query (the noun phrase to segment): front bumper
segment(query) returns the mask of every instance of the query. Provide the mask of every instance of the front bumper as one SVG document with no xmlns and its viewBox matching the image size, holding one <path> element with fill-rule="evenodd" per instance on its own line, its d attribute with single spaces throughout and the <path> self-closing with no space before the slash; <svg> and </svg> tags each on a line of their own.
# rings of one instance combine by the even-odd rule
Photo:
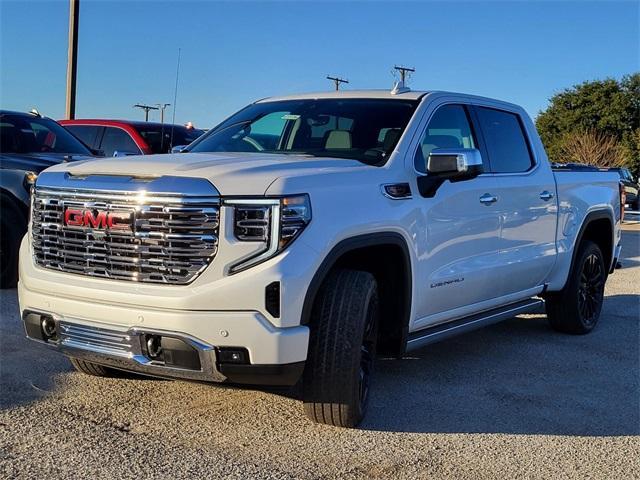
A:
<svg viewBox="0 0 640 480">
<path fill-rule="evenodd" d="M 59 297 L 30 290 L 20 283 L 18 289 L 21 311 L 27 336 L 67 355 L 118 369 L 156 376 L 201 381 L 280 385 L 294 385 L 301 375 L 306 357 L 309 331 L 306 326 L 275 328 L 259 312 L 241 311 L 199 311 L 139 309 L 129 307 L 95 303 Z M 152 360 L 145 350 L 145 342 L 149 335 L 159 336 L 179 345 L 176 357 L 187 355 L 187 363 Z M 246 353 L 243 363 L 226 363 L 219 353 L 236 349 Z M 44 338 L 41 326 L 43 316 L 49 317 L 55 322 L 56 334 L 53 338 Z"/>
</svg>

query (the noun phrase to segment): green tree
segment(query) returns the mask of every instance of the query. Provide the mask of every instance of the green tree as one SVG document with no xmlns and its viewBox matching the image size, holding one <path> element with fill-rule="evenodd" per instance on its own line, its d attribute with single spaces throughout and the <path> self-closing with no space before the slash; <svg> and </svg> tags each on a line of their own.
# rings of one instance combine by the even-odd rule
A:
<svg viewBox="0 0 640 480">
<path fill-rule="evenodd" d="M 557 162 L 567 161 L 563 156 L 567 139 L 586 131 L 595 132 L 604 137 L 612 137 L 619 143 L 625 158 L 625 163 L 633 169 L 636 174 L 640 173 L 640 73 L 634 73 L 619 80 L 609 79 L 586 82 L 567 89 L 551 97 L 548 108 L 539 114 L 536 120 L 537 127 L 550 159 Z"/>
</svg>

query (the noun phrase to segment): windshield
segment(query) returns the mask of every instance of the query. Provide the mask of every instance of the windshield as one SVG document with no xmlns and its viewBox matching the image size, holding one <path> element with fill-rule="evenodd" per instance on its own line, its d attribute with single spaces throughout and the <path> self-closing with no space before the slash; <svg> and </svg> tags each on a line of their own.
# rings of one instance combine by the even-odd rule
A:
<svg viewBox="0 0 640 480">
<path fill-rule="evenodd" d="M 194 143 L 188 150 L 192 152 L 245 152 L 306 154 L 305 155 L 354 159 L 370 164 L 382 164 L 395 146 L 417 106 L 418 101 L 361 99 L 311 99 L 268 102 L 252 104 L 231 117 Z"/>
<path fill-rule="evenodd" d="M 0 114 L 0 153 L 50 153 L 74 155 L 91 155 L 89 149 L 70 133 L 56 122 L 50 119 L 35 116 L 4 114 Z"/>
<path fill-rule="evenodd" d="M 163 125 L 134 125 L 136 129 L 144 139 L 154 154 L 165 153 L 170 153 L 172 146 L 188 145 L 204 133 L 203 129 L 187 128 L 181 125 L 173 127 L 173 141 L 171 143 L 172 127 L 169 123 Z"/>
</svg>

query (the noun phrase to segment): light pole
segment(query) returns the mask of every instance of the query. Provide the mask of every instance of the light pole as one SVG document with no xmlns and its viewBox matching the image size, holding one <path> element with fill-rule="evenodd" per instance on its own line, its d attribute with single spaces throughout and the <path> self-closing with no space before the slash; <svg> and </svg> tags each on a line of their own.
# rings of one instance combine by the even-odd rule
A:
<svg viewBox="0 0 640 480">
<path fill-rule="evenodd" d="M 172 105 L 169 103 L 160 103 L 156 104 L 160 111 L 161 117 L 161 124 L 164 124 L 164 114 L 166 107 Z"/>
<path fill-rule="evenodd" d="M 79 9 L 79 0 L 70 0 L 69 26 L 68 43 L 68 57 L 67 72 L 66 95 L 66 115 L 67 119 L 75 119 L 76 95 L 77 61 L 78 45 Z"/>
</svg>

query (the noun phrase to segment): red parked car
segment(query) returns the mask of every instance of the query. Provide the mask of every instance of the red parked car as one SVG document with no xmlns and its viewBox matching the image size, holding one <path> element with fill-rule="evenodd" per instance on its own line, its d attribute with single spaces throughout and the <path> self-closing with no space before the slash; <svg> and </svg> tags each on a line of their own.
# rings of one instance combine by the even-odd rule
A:
<svg viewBox="0 0 640 480">
<path fill-rule="evenodd" d="M 105 156 L 127 155 L 170 153 L 172 146 L 188 145 L 205 132 L 196 128 L 179 125 L 164 124 L 151 122 L 91 119 L 75 119 L 73 120 L 62 120 L 58 122 L 92 149 L 103 152 Z"/>
</svg>

